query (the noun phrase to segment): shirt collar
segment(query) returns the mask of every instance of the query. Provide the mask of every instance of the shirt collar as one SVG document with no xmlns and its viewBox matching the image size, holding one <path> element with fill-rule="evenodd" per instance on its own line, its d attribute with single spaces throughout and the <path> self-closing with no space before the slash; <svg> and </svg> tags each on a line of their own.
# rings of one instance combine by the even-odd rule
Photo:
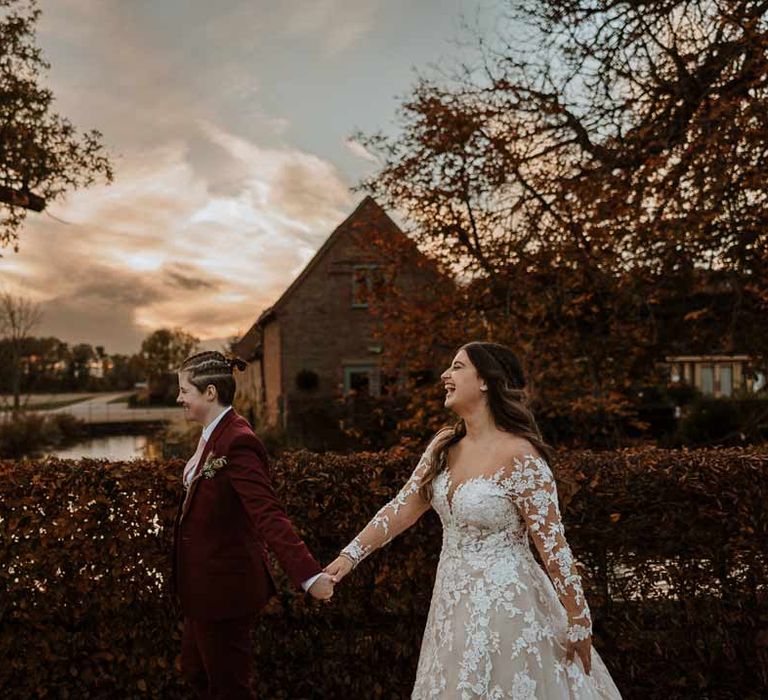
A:
<svg viewBox="0 0 768 700">
<path fill-rule="evenodd" d="M 207 426 L 205 426 L 202 432 L 202 436 L 205 441 L 208 442 L 214 430 L 219 423 L 222 419 L 232 408 L 231 404 L 230 406 L 225 407 Z"/>
</svg>

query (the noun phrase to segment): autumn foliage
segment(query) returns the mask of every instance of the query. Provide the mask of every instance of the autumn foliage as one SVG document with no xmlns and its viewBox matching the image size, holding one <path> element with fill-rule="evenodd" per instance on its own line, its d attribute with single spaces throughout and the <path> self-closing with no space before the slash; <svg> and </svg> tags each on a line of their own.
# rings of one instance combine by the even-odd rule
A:
<svg viewBox="0 0 768 700">
<path fill-rule="evenodd" d="M 380 169 L 361 185 L 392 211 L 400 212 L 420 247 L 456 284 L 443 295 L 414 294 L 386 299 L 383 306 L 385 350 L 391 369 L 446 365 L 457 346 L 474 338 L 504 342 L 518 351 L 535 383 L 538 414 L 554 424 L 565 415 L 575 429 L 572 443 L 626 446 L 626 436 L 645 431 L 640 407 L 643 387 L 664 383 L 657 366 L 666 355 L 744 353 L 753 358 L 754 370 L 766 370 L 768 339 L 768 195 L 764 185 L 768 136 L 768 5 L 754 0 L 595 3 L 591 0 L 509 0 L 495 23 L 496 32 L 477 41 L 477 50 L 464 64 L 424 73 L 400 105 L 400 132 L 357 136 L 379 159 Z M 435 399 L 428 390 L 414 393 L 414 408 L 429 411 Z"/>
<path fill-rule="evenodd" d="M 113 168 L 102 142 L 102 134 L 95 130 L 79 132 L 71 121 L 55 112 L 53 92 L 44 84 L 49 65 L 36 41 L 37 24 L 41 13 L 36 0 L 0 0 L 0 121 L 2 128 L 0 135 L 0 248 L 11 246 L 18 250 L 18 236 L 29 208 L 39 211 L 49 202 L 72 190 L 93 185 L 99 181 L 112 182 Z"/>
<path fill-rule="evenodd" d="M 595 643 L 626 698 L 728 697 L 757 698 L 768 681 L 768 567 L 764 546 L 768 538 L 768 451 L 731 450 L 582 452 L 559 455 L 555 463 L 569 540 L 581 563 L 595 623 Z M 188 698 L 178 674 L 179 612 L 168 591 L 172 522 L 176 510 L 181 462 L 50 461 L 0 463 L 0 694 L 4 698 Z M 412 683 L 441 540 L 438 519 L 431 513 L 404 536 L 364 563 L 340 588 L 331 606 L 316 604 L 291 588 L 281 575 L 281 594 L 256 623 L 254 662 L 260 698 L 407 697 Z M 347 456 L 289 452 L 273 465 L 274 482 L 297 527 L 319 559 L 327 562 L 403 483 L 416 461 L 414 453 L 395 451 Z"/>
</svg>

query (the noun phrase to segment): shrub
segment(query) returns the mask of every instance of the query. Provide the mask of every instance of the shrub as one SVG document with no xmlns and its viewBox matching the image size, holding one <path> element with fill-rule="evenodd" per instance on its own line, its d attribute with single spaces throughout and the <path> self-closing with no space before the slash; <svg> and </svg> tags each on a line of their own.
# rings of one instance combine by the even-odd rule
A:
<svg viewBox="0 0 768 700">
<path fill-rule="evenodd" d="M 129 407 L 134 408 L 144 408 L 150 406 L 150 400 L 149 393 L 145 390 L 130 395 L 127 402 Z"/>
<path fill-rule="evenodd" d="M 79 419 L 69 414 L 61 413 L 46 414 L 38 412 L 14 412 L 0 422 L 0 458 L 12 458 L 39 453 L 45 449 L 82 436 L 85 431 L 85 424 Z"/>
<path fill-rule="evenodd" d="M 73 415 L 68 413 L 58 413 L 47 416 L 47 421 L 49 425 L 54 426 L 61 436 L 63 441 L 69 441 L 82 438 L 86 433 L 86 427 L 84 422 Z"/>
<path fill-rule="evenodd" d="M 768 537 L 768 450 L 734 448 L 696 451 L 634 450 L 609 453 L 577 452 L 560 455 L 554 462 L 570 542 L 581 563 L 594 621 L 595 645 L 626 698 L 759 698 L 768 681 L 768 559 L 764 548 Z M 189 692 L 178 678 L 179 612 L 168 592 L 172 524 L 176 511 L 182 461 L 121 463 L 49 461 L 0 462 L 0 659 L 0 695 L 4 698 L 66 697 L 91 698 L 185 698 Z M 362 564 L 343 584 L 330 607 L 318 604 L 292 589 L 279 573 L 280 594 L 258 620 L 254 638 L 254 658 L 259 698 L 404 698 L 410 693 L 441 540 L 438 518 L 428 513 L 419 524 Z M 296 526 L 320 561 L 328 562 L 405 481 L 417 456 L 395 449 L 387 453 L 332 454 L 286 453 L 271 466 L 275 486 Z"/>
<path fill-rule="evenodd" d="M 677 438 L 678 443 L 693 446 L 716 445 L 739 445 L 768 440 L 768 398 L 758 397 L 730 399 L 701 397 L 693 402 L 679 425 Z"/>
<path fill-rule="evenodd" d="M 164 425 L 155 435 L 155 439 L 161 446 L 163 459 L 182 459 L 186 461 L 195 451 L 201 434 L 201 425 L 184 421 L 174 421 Z"/>
</svg>

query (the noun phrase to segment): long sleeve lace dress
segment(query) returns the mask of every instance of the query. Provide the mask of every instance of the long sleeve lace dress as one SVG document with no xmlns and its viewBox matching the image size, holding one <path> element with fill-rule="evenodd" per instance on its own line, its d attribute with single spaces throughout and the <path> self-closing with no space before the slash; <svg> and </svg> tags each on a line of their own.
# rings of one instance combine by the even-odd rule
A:
<svg viewBox="0 0 768 700">
<path fill-rule="evenodd" d="M 590 614 L 560 517 L 555 481 L 547 462 L 529 453 L 491 474 L 472 477 L 455 484 L 445 469 L 434 479 L 432 503 L 426 503 L 418 493 L 431 445 L 398 495 L 382 508 L 343 552 L 357 564 L 412 525 L 431 506 L 437 511 L 443 526 L 443 543 L 411 699 L 553 699 L 567 698 L 612 700 L 621 697 L 598 653 L 593 648 L 591 675 L 585 674 L 580 660 L 566 661 L 566 639 L 583 639 L 591 633 Z M 546 566 L 546 573 L 534 557 L 529 545 L 529 534 Z"/>
</svg>

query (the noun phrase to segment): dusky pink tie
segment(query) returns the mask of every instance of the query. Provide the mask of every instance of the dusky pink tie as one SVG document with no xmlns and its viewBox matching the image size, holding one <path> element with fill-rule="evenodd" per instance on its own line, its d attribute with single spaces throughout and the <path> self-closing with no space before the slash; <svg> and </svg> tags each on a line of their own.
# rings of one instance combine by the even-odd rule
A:
<svg viewBox="0 0 768 700">
<path fill-rule="evenodd" d="M 185 489 L 188 489 L 193 479 L 195 468 L 203 454 L 205 448 L 206 442 L 201 434 L 195 453 L 188 461 L 183 471 L 183 482 Z"/>
</svg>

